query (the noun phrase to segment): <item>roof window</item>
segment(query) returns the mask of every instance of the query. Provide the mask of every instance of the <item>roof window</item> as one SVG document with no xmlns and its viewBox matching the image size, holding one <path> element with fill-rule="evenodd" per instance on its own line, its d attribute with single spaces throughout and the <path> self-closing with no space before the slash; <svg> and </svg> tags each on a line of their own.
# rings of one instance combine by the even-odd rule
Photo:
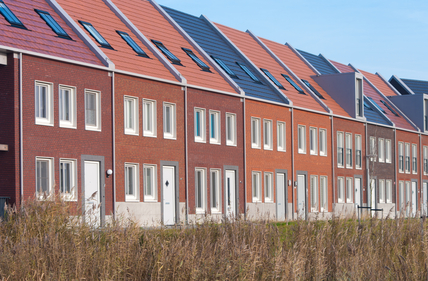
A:
<svg viewBox="0 0 428 281">
<path fill-rule="evenodd" d="M 313 87 L 307 80 L 301 79 L 302 82 L 306 84 L 311 91 L 321 99 L 326 99 Z"/>
<path fill-rule="evenodd" d="M 385 114 L 387 113 L 370 97 L 366 97 L 372 102 L 372 104 L 376 106 L 376 108 Z"/>
<path fill-rule="evenodd" d="M 210 72 L 210 67 L 206 64 L 194 54 L 192 50 L 186 48 L 182 48 L 185 53 L 200 67 L 203 71 L 207 71 Z"/>
<path fill-rule="evenodd" d="M 380 101 L 394 114 L 394 115 L 398 117 L 399 115 L 388 105 L 390 104 L 388 104 L 383 100 Z"/>
<path fill-rule="evenodd" d="M 303 90 L 287 75 L 283 74 L 281 74 L 296 90 L 301 94 L 305 94 Z"/>
<path fill-rule="evenodd" d="M 372 109 L 368 103 L 367 102 L 365 98 L 364 100 L 364 108 L 367 110 L 372 110 Z"/>
<path fill-rule="evenodd" d="M 161 51 L 173 64 L 182 65 L 180 59 L 177 57 L 165 47 L 163 43 L 159 41 L 153 40 L 151 40 Z"/>
<path fill-rule="evenodd" d="M 236 62 L 237 65 L 241 67 L 241 68 L 253 81 L 257 83 L 262 84 L 260 80 L 249 70 L 247 66 L 238 62 Z"/>
<path fill-rule="evenodd" d="M 227 73 L 230 77 L 239 79 L 237 75 L 224 63 L 221 59 L 217 57 L 211 56 L 214 61 Z"/>
<path fill-rule="evenodd" d="M 264 72 L 267 77 L 279 88 L 282 89 L 286 90 L 285 89 L 279 81 L 266 69 L 260 68 L 262 72 Z"/>
<path fill-rule="evenodd" d="M 58 36 L 59 37 L 66 39 L 71 39 L 70 37 L 64 30 L 53 18 L 48 12 L 36 9 L 35 10 L 39 15 L 48 25 Z"/>
<path fill-rule="evenodd" d="M 94 38 L 102 47 L 106 48 L 113 49 L 111 46 L 101 35 L 90 23 L 81 21 L 79 19 L 79 22 Z"/>
<path fill-rule="evenodd" d="M 11 25 L 12 26 L 20 28 L 26 29 L 22 22 L 16 17 L 13 13 L 6 5 L 2 0 L 0 0 L 0 12 L 4 17 Z"/>
<path fill-rule="evenodd" d="M 138 54 L 138 56 L 149 58 L 149 57 L 142 49 L 129 35 L 130 34 L 120 31 L 116 31 L 129 46 Z"/>
</svg>

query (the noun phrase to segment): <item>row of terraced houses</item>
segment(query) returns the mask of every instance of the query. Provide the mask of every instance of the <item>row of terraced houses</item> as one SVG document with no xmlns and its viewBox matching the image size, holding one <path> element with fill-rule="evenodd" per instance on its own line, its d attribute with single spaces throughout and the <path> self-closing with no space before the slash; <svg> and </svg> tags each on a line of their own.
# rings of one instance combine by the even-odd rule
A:
<svg viewBox="0 0 428 281">
<path fill-rule="evenodd" d="M 114 216 L 130 216 L 144 225 L 190 223 L 207 217 L 217 219 L 233 216 L 282 220 L 355 214 L 358 205 L 381 209 L 392 217 L 427 213 L 428 176 L 428 82 L 392 77 L 388 79 L 327 58 L 296 49 L 292 45 L 277 43 L 260 37 L 250 31 L 243 32 L 212 22 L 205 16 L 197 17 L 143 0 L 32 0 L 0 0 L 0 195 L 16 206 L 34 195 L 44 201 L 55 193 L 83 210 L 96 209 L 93 215 L 103 222 Z"/>
</svg>

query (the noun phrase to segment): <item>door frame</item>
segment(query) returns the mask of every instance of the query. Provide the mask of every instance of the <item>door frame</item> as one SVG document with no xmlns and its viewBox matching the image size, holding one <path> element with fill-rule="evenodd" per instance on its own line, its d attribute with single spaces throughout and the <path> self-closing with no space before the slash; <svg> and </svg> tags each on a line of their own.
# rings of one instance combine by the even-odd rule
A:
<svg viewBox="0 0 428 281">
<path fill-rule="evenodd" d="M 304 175 L 305 177 L 305 220 L 309 219 L 308 218 L 308 172 L 306 171 L 296 171 L 296 187 L 295 185 L 296 191 L 296 198 L 297 200 L 299 199 L 297 195 L 298 195 L 298 189 L 297 191 L 298 185 L 298 176 L 300 175 Z M 293 209 L 293 213 L 295 210 L 296 212 L 298 211 Z M 296 202 L 296 206 L 298 206 L 297 203 L 297 201 Z"/>
<path fill-rule="evenodd" d="M 172 166 L 176 169 L 174 169 L 175 192 L 175 224 L 177 224 L 180 222 L 179 207 L 179 162 L 175 161 L 160 161 L 160 173 L 161 179 L 160 184 L 161 182 L 161 188 L 160 192 L 161 196 L 161 222 L 164 223 L 164 217 L 163 196 L 163 167 L 166 166 Z"/>
<path fill-rule="evenodd" d="M 226 216 L 226 201 L 225 203 L 226 195 L 226 183 L 227 185 L 226 178 L 226 170 L 231 170 L 235 171 L 235 217 L 236 217 L 240 214 L 239 209 L 239 166 L 225 165 L 223 167 L 223 196 L 224 200 L 222 208 L 223 210 L 223 216 L 227 217 Z"/>
<path fill-rule="evenodd" d="M 100 166 L 100 197 L 101 201 L 100 220 L 100 226 L 104 226 L 105 220 L 105 179 L 105 158 L 104 156 L 88 155 L 81 155 L 81 178 L 82 210 L 82 214 L 84 218 L 85 208 L 85 161 L 89 161 L 98 162 L 100 163 L 99 168 Z"/>
<path fill-rule="evenodd" d="M 285 219 L 287 222 L 288 218 L 288 186 L 289 188 L 288 181 L 288 170 L 280 169 L 275 169 L 275 207 L 278 202 L 277 197 L 278 195 L 277 188 L 278 190 L 277 174 L 280 173 L 285 175 L 284 187 L 285 199 L 284 197 L 285 203 Z M 276 208 L 276 216 L 278 219 L 277 206 Z"/>
</svg>

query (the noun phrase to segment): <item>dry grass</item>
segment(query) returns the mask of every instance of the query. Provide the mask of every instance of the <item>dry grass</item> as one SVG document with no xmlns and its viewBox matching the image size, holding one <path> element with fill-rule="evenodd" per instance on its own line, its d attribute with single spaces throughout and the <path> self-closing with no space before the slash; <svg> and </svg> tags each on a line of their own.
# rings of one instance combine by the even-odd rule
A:
<svg viewBox="0 0 428 281">
<path fill-rule="evenodd" d="M 137 280 L 159 279 L 168 280 L 262 280 L 269 279 L 292 280 L 421 280 L 427 278 L 427 231 L 422 235 L 421 221 L 417 219 L 380 220 L 376 219 L 365 219 L 359 228 L 357 220 L 342 220 L 336 218 L 330 221 L 299 221 L 288 224 L 245 221 L 241 220 L 220 224 L 206 223 L 184 229 L 141 229 L 130 221 L 115 221 L 103 228 L 95 230 L 87 225 L 73 223 L 67 205 L 59 200 L 39 202 L 32 199 L 20 210 L 8 210 L 8 219 L 0 224 L 0 279 L 10 280 L 37 279 L 61 280 L 65 279 L 110 280 L 124 279 Z"/>
</svg>

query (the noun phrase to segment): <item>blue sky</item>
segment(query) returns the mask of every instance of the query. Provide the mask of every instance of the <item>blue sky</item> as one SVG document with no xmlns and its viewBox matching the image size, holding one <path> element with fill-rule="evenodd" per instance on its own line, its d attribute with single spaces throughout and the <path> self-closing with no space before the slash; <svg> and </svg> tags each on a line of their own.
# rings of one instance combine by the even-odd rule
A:
<svg viewBox="0 0 428 281">
<path fill-rule="evenodd" d="M 212 21 L 223 24 L 242 31 L 250 30 L 259 36 L 281 43 L 288 43 L 296 48 L 316 54 L 321 53 L 328 58 L 346 64 L 351 63 L 356 67 L 373 73 L 378 72 L 388 79 L 394 74 L 401 78 L 428 80 L 428 0 L 409 0 L 405 1 L 389 0 L 362 0 L 358 1 L 336 0 L 329 0 L 325 1 L 313 0 L 276 1 L 270 0 L 259 1 L 251 0 L 158 0 L 159 4 L 190 14 L 198 16 L 204 14 Z"/>
</svg>

